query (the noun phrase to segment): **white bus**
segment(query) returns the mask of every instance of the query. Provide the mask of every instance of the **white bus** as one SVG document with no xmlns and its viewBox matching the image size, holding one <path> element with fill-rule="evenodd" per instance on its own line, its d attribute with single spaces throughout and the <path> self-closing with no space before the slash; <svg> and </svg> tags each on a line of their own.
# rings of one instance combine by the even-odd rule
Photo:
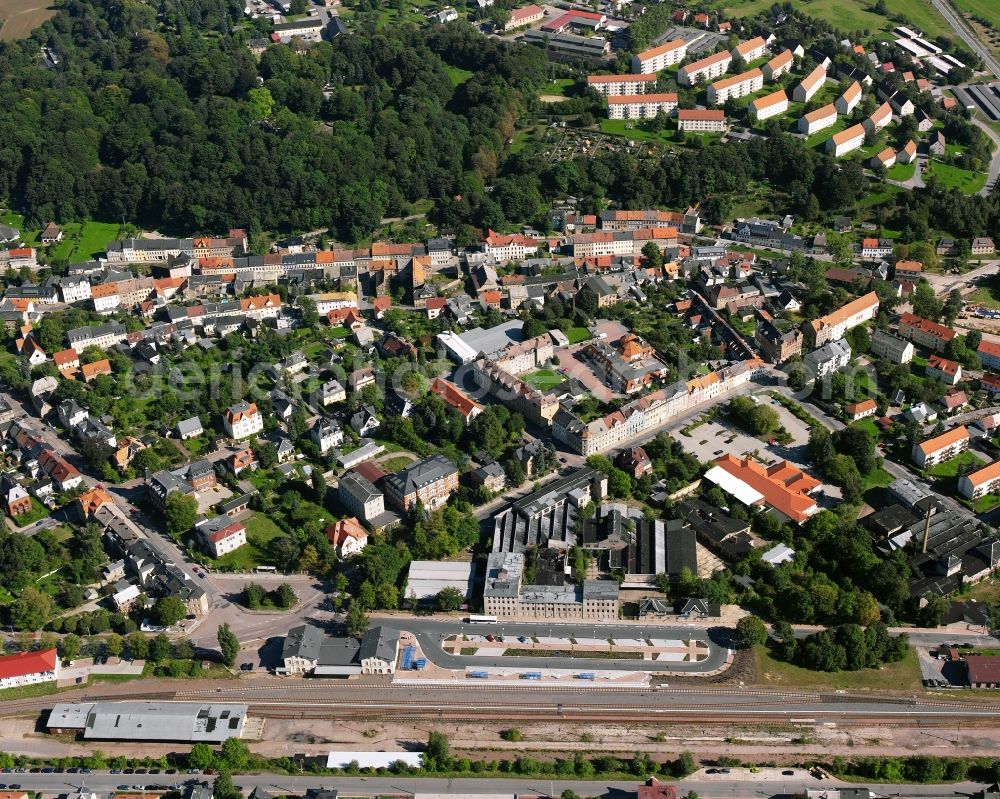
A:
<svg viewBox="0 0 1000 799">
<path fill-rule="evenodd" d="M 472 624 L 483 623 L 490 623 L 494 624 L 497 623 L 497 616 L 479 615 L 470 614 L 465 621 Z"/>
<path fill-rule="evenodd" d="M 276 566 L 269 566 L 265 565 L 263 566 L 256 566 L 256 573 L 276 573 Z"/>
</svg>

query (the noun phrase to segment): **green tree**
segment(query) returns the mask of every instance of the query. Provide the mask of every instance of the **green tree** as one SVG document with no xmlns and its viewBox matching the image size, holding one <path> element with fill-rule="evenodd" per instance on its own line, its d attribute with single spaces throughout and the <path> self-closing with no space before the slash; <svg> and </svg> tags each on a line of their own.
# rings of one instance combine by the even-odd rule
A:
<svg viewBox="0 0 1000 799">
<path fill-rule="evenodd" d="M 427 743 L 425 749 L 425 759 L 431 763 L 438 770 L 445 770 L 450 762 L 450 745 L 449 740 L 446 734 L 439 731 L 433 730 L 429 733 Z"/>
<path fill-rule="evenodd" d="M 229 770 L 236 772 L 243 772 L 249 766 L 251 757 L 250 752 L 246 744 L 237 738 L 229 737 L 223 743 L 221 749 L 221 758 L 225 763 Z"/>
<path fill-rule="evenodd" d="M 213 786 L 213 795 L 214 799 L 242 799 L 242 793 L 234 784 L 230 772 L 221 770 L 215 779 Z"/>
<path fill-rule="evenodd" d="M 33 587 L 29 587 L 24 589 L 10 607 L 9 614 L 12 625 L 19 630 L 39 631 L 53 613 L 54 605 L 52 598 L 47 594 Z"/>
<path fill-rule="evenodd" d="M 241 601 L 247 608 L 256 610 L 262 607 L 267 598 L 267 592 L 263 587 L 258 584 L 252 582 L 246 584 L 243 589 L 241 596 Z"/>
<path fill-rule="evenodd" d="M 451 612 L 460 609 L 465 600 L 464 593 L 454 586 L 447 586 L 437 593 L 435 600 L 437 609 L 442 612 Z"/>
<path fill-rule="evenodd" d="M 275 105 L 274 99 L 269 89 L 265 86 L 250 89 L 247 93 L 248 107 L 252 118 L 256 120 L 264 120 L 271 116 Z M 313 309 L 315 312 L 315 304 Z"/>
<path fill-rule="evenodd" d="M 749 647 L 766 643 L 768 636 L 767 630 L 763 621 L 757 616 L 749 615 L 743 617 L 737 622 L 736 629 L 736 638 L 743 647 Z"/>
<path fill-rule="evenodd" d="M 165 661 L 170 657 L 172 649 L 170 640 L 165 634 L 161 633 L 152 639 L 149 649 L 149 657 L 153 662 L 158 663 Z"/>
<path fill-rule="evenodd" d="M 128 637 L 128 650 L 132 660 L 143 660 L 147 658 L 149 651 L 149 642 L 147 638 L 143 633 L 137 631 L 132 633 Z"/>
<path fill-rule="evenodd" d="M 236 636 L 231 630 L 228 624 L 223 623 L 218 629 L 217 637 L 223 662 L 226 666 L 231 668 L 235 663 L 240 649 L 240 645 Z"/>
<path fill-rule="evenodd" d="M 166 627 L 171 627 L 176 624 L 187 615 L 187 609 L 183 601 L 177 597 L 165 596 L 158 599 L 154 607 L 154 618 L 159 625 Z"/>
<path fill-rule="evenodd" d="M 216 761 L 214 750 L 208 744 L 202 743 L 197 743 L 192 746 L 191 752 L 188 757 L 188 765 L 193 768 L 204 771 L 215 767 Z"/>
<path fill-rule="evenodd" d="M 62 638 L 60 645 L 61 656 L 66 660 L 72 661 L 78 656 L 81 650 L 82 642 L 78 635 L 70 633 Z"/>
<path fill-rule="evenodd" d="M 197 501 L 194 497 L 176 491 L 168 494 L 164 502 L 164 519 L 167 532 L 174 537 L 180 537 L 191 530 L 197 517 L 198 506 Z"/>
<path fill-rule="evenodd" d="M 108 657 L 120 657 L 124 648 L 124 641 L 120 635 L 112 633 L 104 640 L 104 650 Z"/>
<path fill-rule="evenodd" d="M 355 638 L 361 638 L 365 633 L 369 626 L 369 620 L 364 608 L 358 601 L 352 600 L 345 618 L 345 624 L 348 635 Z"/>
</svg>

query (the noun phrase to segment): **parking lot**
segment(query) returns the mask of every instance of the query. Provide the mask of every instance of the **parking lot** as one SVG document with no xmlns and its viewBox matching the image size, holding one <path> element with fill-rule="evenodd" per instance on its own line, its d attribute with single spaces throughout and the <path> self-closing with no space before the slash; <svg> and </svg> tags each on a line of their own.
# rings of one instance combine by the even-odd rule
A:
<svg viewBox="0 0 1000 799">
<path fill-rule="evenodd" d="M 810 468 L 806 450 L 809 437 L 809 430 L 806 424 L 798 419 L 771 397 L 763 394 L 757 396 L 760 401 L 770 405 L 778 414 L 781 424 L 791 439 L 787 444 L 774 443 L 746 434 L 727 418 L 721 415 L 690 430 L 689 435 L 679 434 L 675 436 L 685 451 L 704 463 L 710 463 L 727 453 L 737 457 L 755 456 L 757 460 L 768 465 L 784 459 L 818 477 Z M 841 492 L 839 487 L 824 482 L 820 493 L 816 494 L 817 502 L 825 508 L 840 502 Z"/>
</svg>

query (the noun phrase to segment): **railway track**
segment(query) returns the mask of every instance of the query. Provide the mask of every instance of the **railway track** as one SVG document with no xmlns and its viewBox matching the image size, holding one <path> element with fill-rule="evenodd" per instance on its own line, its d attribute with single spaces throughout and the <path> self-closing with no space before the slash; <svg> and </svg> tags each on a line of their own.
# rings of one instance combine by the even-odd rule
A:
<svg viewBox="0 0 1000 799">
<path fill-rule="evenodd" d="M 248 704 L 251 714 L 267 719 L 303 719 L 344 718 L 473 721 L 496 720 L 629 723 L 638 724 L 765 724 L 782 723 L 937 727 L 955 725 L 1000 726 L 1000 705 L 939 700 L 919 700 L 915 697 L 805 692 L 782 692 L 763 689 L 705 688 L 676 689 L 599 686 L 572 689 L 565 686 L 429 686 L 425 689 L 371 682 L 344 684 L 267 680 L 154 690 L 136 696 L 118 688 L 72 695 L 41 697 L 7 703 L 0 715 L 38 715 L 59 701 L 112 701 L 130 699 L 161 701 L 239 702 Z M 473 689 L 481 698 L 471 700 L 460 695 L 463 688 Z"/>
</svg>

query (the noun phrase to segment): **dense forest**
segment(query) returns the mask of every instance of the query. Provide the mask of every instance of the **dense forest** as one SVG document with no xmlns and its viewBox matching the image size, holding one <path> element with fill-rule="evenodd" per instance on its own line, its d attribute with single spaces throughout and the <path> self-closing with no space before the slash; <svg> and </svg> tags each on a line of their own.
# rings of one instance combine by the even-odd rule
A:
<svg viewBox="0 0 1000 799">
<path fill-rule="evenodd" d="M 463 23 L 419 28 L 407 23 L 376 30 L 376 14 L 356 13 L 353 32 L 300 53 L 286 44 L 269 47 L 258 62 L 245 44 L 266 32 L 268 22 L 247 23 L 239 0 L 67 0 L 62 11 L 27 40 L 0 45 L 0 198 L 25 212 L 29 224 L 85 218 L 130 222 L 181 235 L 243 226 L 252 231 L 304 231 L 327 227 L 344 243 L 370 237 L 382 217 L 404 215 L 417 200 L 433 200 L 429 220 L 456 233 L 459 243 L 477 239 L 479 230 L 529 223 L 546 228 L 548 203 L 569 193 L 580 198 L 585 210 L 596 211 L 611 202 L 627 207 L 702 205 L 710 222 L 726 221 L 731 197 L 744 196 L 750 185 L 773 185 L 775 211 L 817 221 L 832 213 L 849 212 L 881 185 L 854 161 L 835 161 L 791 136 L 778 134 L 744 143 L 715 144 L 654 158 L 613 151 L 559 162 L 530 147 L 512 155 L 508 146 L 519 118 L 538 109 L 538 91 L 553 68 L 540 48 L 498 42 Z M 906 240 L 927 239 L 932 228 L 963 237 L 1000 234 L 1000 197 L 969 197 L 934 187 L 898 194 L 878 208 L 879 221 L 902 231 Z M 949 141 L 963 142 L 977 132 L 957 116 L 947 130 Z M 59 56 L 59 66 L 48 70 L 39 55 L 43 45 Z M 468 70 L 472 77 L 454 86 L 447 66 Z"/>
<path fill-rule="evenodd" d="M 329 225 L 346 241 L 360 238 L 377 226 L 381 216 L 400 214 L 408 201 L 483 193 L 475 176 L 490 177 L 527 96 L 533 97 L 546 68 L 543 52 L 535 48 L 511 48 L 489 42 L 467 26 L 448 26 L 428 34 L 408 25 L 377 33 L 363 19 L 353 35 L 318 45 L 300 56 L 287 46 L 270 47 L 258 64 L 244 43 L 255 31 L 234 29 L 242 20 L 242 4 L 233 0 L 156 0 L 152 2 L 68 0 L 64 10 L 28 40 L 0 47 L 0 194 L 25 210 L 30 222 L 88 217 L 134 220 L 145 227 L 179 231 L 222 230 L 238 224 L 253 229 L 303 230 Z M 471 79 L 454 89 L 443 59 L 476 72 Z M 58 69 L 46 70 L 39 60 L 39 44 L 51 47 L 62 59 Z"/>
</svg>

